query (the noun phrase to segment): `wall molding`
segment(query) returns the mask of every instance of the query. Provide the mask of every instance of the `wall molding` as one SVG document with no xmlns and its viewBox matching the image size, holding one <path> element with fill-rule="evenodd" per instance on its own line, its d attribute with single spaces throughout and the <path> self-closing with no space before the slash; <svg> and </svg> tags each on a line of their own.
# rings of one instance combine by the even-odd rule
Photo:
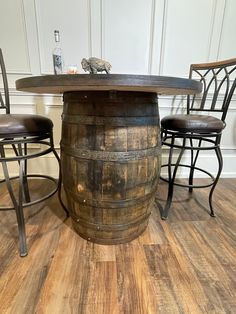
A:
<svg viewBox="0 0 236 314">
<path fill-rule="evenodd" d="M 9 79 L 9 88 L 13 112 L 26 112 L 46 115 L 54 121 L 54 136 L 57 150 L 59 151 L 60 130 L 61 126 L 60 116 L 63 108 L 62 95 L 29 93 L 17 91 L 14 86 L 17 79 L 33 75 L 52 74 L 50 66 L 51 58 L 48 46 L 51 42 L 51 29 L 56 25 L 67 31 L 66 44 L 73 48 L 78 37 L 81 41 L 71 55 L 75 59 L 78 52 L 106 59 L 108 54 L 112 57 L 118 73 L 124 73 L 126 68 L 134 71 L 144 71 L 139 74 L 166 75 L 173 70 L 177 76 L 188 78 L 188 54 L 198 59 L 193 61 L 209 62 L 214 61 L 225 55 L 235 53 L 234 34 L 227 31 L 234 28 L 235 20 L 231 21 L 235 6 L 234 0 L 215 0 L 196 2 L 191 6 L 187 0 L 179 2 L 172 0 L 145 0 L 137 2 L 137 10 L 135 10 L 135 0 L 129 3 L 124 0 L 117 4 L 108 0 L 71 0 L 70 5 L 77 10 L 72 17 L 79 16 L 79 21 L 72 21 L 70 14 L 62 14 L 67 5 L 66 1 L 58 4 L 58 10 L 64 19 L 54 13 L 55 0 L 49 2 L 40 0 L 12 0 L 12 10 L 17 10 L 13 16 L 17 16 L 17 21 L 11 20 L 6 27 L 1 24 L 1 28 L 12 34 L 11 25 L 20 25 L 20 42 L 16 41 L 23 60 L 16 63 L 18 51 L 9 51 L 9 60 L 12 64 L 11 71 L 7 72 Z M 230 105 L 227 120 L 228 125 L 223 135 L 224 140 L 221 147 L 225 164 L 222 176 L 236 176 L 236 93 Z M 159 107 L 161 117 L 172 112 L 182 112 L 186 107 L 186 96 L 159 95 Z M 42 156 L 42 163 L 50 161 L 51 171 L 55 168 L 53 156 Z M 204 154 L 200 161 L 211 167 L 210 155 Z M 193 23 L 186 25 L 186 20 L 182 20 L 184 13 L 189 22 L 189 16 L 194 18 Z M 122 43 L 126 43 L 121 52 L 122 57 L 113 50 L 121 47 Z M 122 32 L 127 31 L 127 36 L 119 32 L 120 22 L 124 17 Z M 192 42 L 193 46 L 189 53 L 183 54 Z M 75 30 L 79 36 L 73 33 L 70 39 L 70 28 Z M 193 13 L 196 8 L 199 15 L 195 20 Z M 181 36 L 183 32 L 186 37 L 186 44 Z M 9 46 L 7 41 L 5 47 L 15 47 L 15 43 Z M 140 38 L 139 45 L 135 46 L 137 38 Z M 163 149 L 163 158 L 166 158 L 166 151 Z M 196 44 L 195 36 L 200 42 Z M 20 10 L 19 17 L 15 14 Z M 119 11 L 119 17 L 114 7 Z M 204 44 L 200 44 L 202 37 Z M 186 12 L 181 13 L 185 7 Z M 113 38 L 116 33 L 118 38 Z M 112 21 L 116 18 L 113 26 Z M 1 93 L 4 89 L 0 87 Z M 205 29 L 205 34 L 201 31 Z M 5 40 L 3 35 L 3 45 Z M 67 49 L 67 53 L 72 51 Z"/>
<path fill-rule="evenodd" d="M 149 48 L 148 65 L 148 73 L 150 74 L 152 73 L 153 55 L 154 36 L 155 18 L 156 5 L 156 1 L 154 0 L 152 0 L 151 16 L 150 21 L 150 25 Z"/>
<path fill-rule="evenodd" d="M 102 7 L 101 0 L 90 0 L 91 16 L 91 39 L 90 37 L 91 43 L 91 52 L 90 56 L 96 56 L 100 58 L 102 58 L 102 49 L 101 45 L 102 39 L 102 20 L 101 16 L 102 12 Z"/>
<path fill-rule="evenodd" d="M 166 36 L 167 20 L 168 16 L 167 12 L 168 8 L 168 0 L 166 0 L 164 1 L 163 12 L 162 28 L 161 37 L 160 54 L 159 72 L 160 76 L 161 75 L 163 74 L 164 60 L 165 46 Z"/>
<path fill-rule="evenodd" d="M 102 59 L 106 59 L 105 52 L 105 19 L 104 4 L 104 0 L 100 0 L 101 19 L 101 57 Z"/>
<path fill-rule="evenodd" d="M 24 7 L 24 0 L 21 0 L 21 10 L 23 22 L 24 28 L 23 26 L 24 32 L 24 41 L 27 53 L 27 57 L 28 65 L 29 70 L 27 71 L 12 71 L 13 73 L 20 74 L 24 74 L 24 72 L 28 73 L 32 75 L 32 71 L 31 66 L 30 59 L 29 46 L 27 38 L 28 38 L 27 33 L 26 21 L 26 17 Z"/>
<path fill-rule="evenodd" d="M 40 73 L 43 74 L 48 74 L 45 68 L 45 64 L 43 50 L 43 44 L 42 35 L 40 31 L 41 23 L 41 17 L 40 13 L 39 2 L 38 0 L 34 0 L 35 6 L 35 13 L 37 29 L 37 35 L 39 43 L 39 53 L 40 69 Z"/>
</svg>

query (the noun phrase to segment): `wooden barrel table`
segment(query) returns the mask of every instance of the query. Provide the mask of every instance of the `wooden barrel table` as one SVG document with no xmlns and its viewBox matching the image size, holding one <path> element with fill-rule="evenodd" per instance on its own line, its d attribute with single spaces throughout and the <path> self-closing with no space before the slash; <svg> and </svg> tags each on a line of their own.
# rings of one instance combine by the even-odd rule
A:
<svg viewBox="0 0 236 314">
<path fill-rule="evenodd" d="M 158 93 L 175 95 L 199 93 L 201 89 L 201 84 L 193 80 L 169 77 L 136 75 L 100 74 L 85 75 L 51 75 L 21 79 L 16 82 L 17 89 L 26 91 L 44 93 L 63 93 L 63 102 L 61 150 L 62 180 L 67 199 L 68 209 L 73 222 L 74 229 L 84 238 L 93 242 L 103 244 L 113 244 L 124 243 L 136 238 L 146 229 L 152 208 L 160 174 L 161 152 L 161 145 L 159 119 L 159 111 L 157 97 Z"/>
<path fill-rule="evenodd" d="M 160 143 L 159 114 L 157 102 L 157 97 L 155 93 L 108 91 L 89 91 L 87 92 L 68 92 L 64 94 L 64 108 L 62 118 L 62 129 L 61 152 L 63 183 L 67 197 L 68 205 L 75 229 L 83 237 L 97 243 L 112 244 L 127 242 L 137 237 L 146 228 L 157 187 L 160 169 Z"/>
</svg>

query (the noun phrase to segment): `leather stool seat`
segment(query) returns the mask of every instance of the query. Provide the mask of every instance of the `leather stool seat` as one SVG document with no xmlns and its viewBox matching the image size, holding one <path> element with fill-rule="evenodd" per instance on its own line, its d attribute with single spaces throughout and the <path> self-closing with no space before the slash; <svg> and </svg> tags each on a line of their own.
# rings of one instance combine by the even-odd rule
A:
<svg viewBox="0 0 236 314">
<path fill-rule="evenodd" d="M 31 115 L 23 114 L 3 114 L 5 115 L 0 115 L 0 136 L 1 138 L 10 137 L 18 137 L 34 135 L 51 132 L 53 127 L 53 124 L 51 120 L 43 116 L 29 114 Z"/>
<path fill-rule="evenodd" d="M 206 133 L 210 133 L 214 132 L 219 133 L 224 129 L 225 125 L 225 123 L 221 120 L 215 117 L 211 116 L 204 115 L 188 114 L 178 114 L 174 115 L 171 115 L 167 116 L 162 119 L 161 124 L 163 128 L 175 131 L 183 132 Z"/>
</svg>

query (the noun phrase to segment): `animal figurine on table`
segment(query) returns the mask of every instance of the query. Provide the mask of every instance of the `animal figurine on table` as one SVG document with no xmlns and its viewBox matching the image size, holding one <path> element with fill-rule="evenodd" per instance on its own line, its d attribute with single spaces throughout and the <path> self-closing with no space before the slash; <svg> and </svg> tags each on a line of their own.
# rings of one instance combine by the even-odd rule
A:
<svg viewBox="0 0 236 314">
<path fill-rule="evenodd" d="M 83 58 L 81 62 L 82 67 L 86 73 L 87 71 L 91 74 L 96 74 L 97 72 L 101 72 L 105 71 L 108 75 L 110 73 L 111 65 L 110 63 L 106 61 L 95 57 L 88 58 L 90 59 Z"/>
</svg>

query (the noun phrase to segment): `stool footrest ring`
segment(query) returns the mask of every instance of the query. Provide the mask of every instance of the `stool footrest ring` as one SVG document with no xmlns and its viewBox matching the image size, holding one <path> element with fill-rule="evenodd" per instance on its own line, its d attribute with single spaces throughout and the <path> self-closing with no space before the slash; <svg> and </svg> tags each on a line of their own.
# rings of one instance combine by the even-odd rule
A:
<svg viewBox="0 0 236 314">
<path fill-rule="evenodd" d="M 31 206 L 39 203 L 47 199 L 56 193 L 58 189 L 58 180 L 50 176 L 44 175 L 34 174 L 36 175 L 26 175 L 27 179 L 30 178 L 42 178 L 47 179 L 55 183 L 56 187 L 53 188 L 52 191 L 51 191 L 44 196 L 35 200 L 30 202 L 22 203 L 22 206 L 23 208 Z M 15 210 L 15 207 L 1 207 L 0 205 L 0 211 L 9 210 Z M 15 177 L 11 177 L 10 180 L 15 180 L 19 179 L 19 176 L 13 176 Z M 0 183 L 4 183 L 5 181 L 6 180 L 1 180 Z"/>
<path fill-rule="evenodd" d="M 212 182 L 208 183 L 209 184 L 195 185 L 183 184 L 175 182 L 172 182 L 173 185 L 178 186 L 189 188 L 203 188 L 212 186 L 214 184 L 215 178 L 212 174 L 204 169 L 197 167 L 193 167 L 189 165 L 181 164 L 179 164 L 178 167 L 193 168 L 191 169 L 197 170 L 206 174 L 212 179 Z M 169 183 L 171 181 L 167 178 L 163 178 L 165 177 L 161 176 L 160 177 L 161 180 Z M 161 166 L 161 167 L 176 166 L 176 164 L 167 165 L 169 164 L 165 164 Z"/>
</svg>

